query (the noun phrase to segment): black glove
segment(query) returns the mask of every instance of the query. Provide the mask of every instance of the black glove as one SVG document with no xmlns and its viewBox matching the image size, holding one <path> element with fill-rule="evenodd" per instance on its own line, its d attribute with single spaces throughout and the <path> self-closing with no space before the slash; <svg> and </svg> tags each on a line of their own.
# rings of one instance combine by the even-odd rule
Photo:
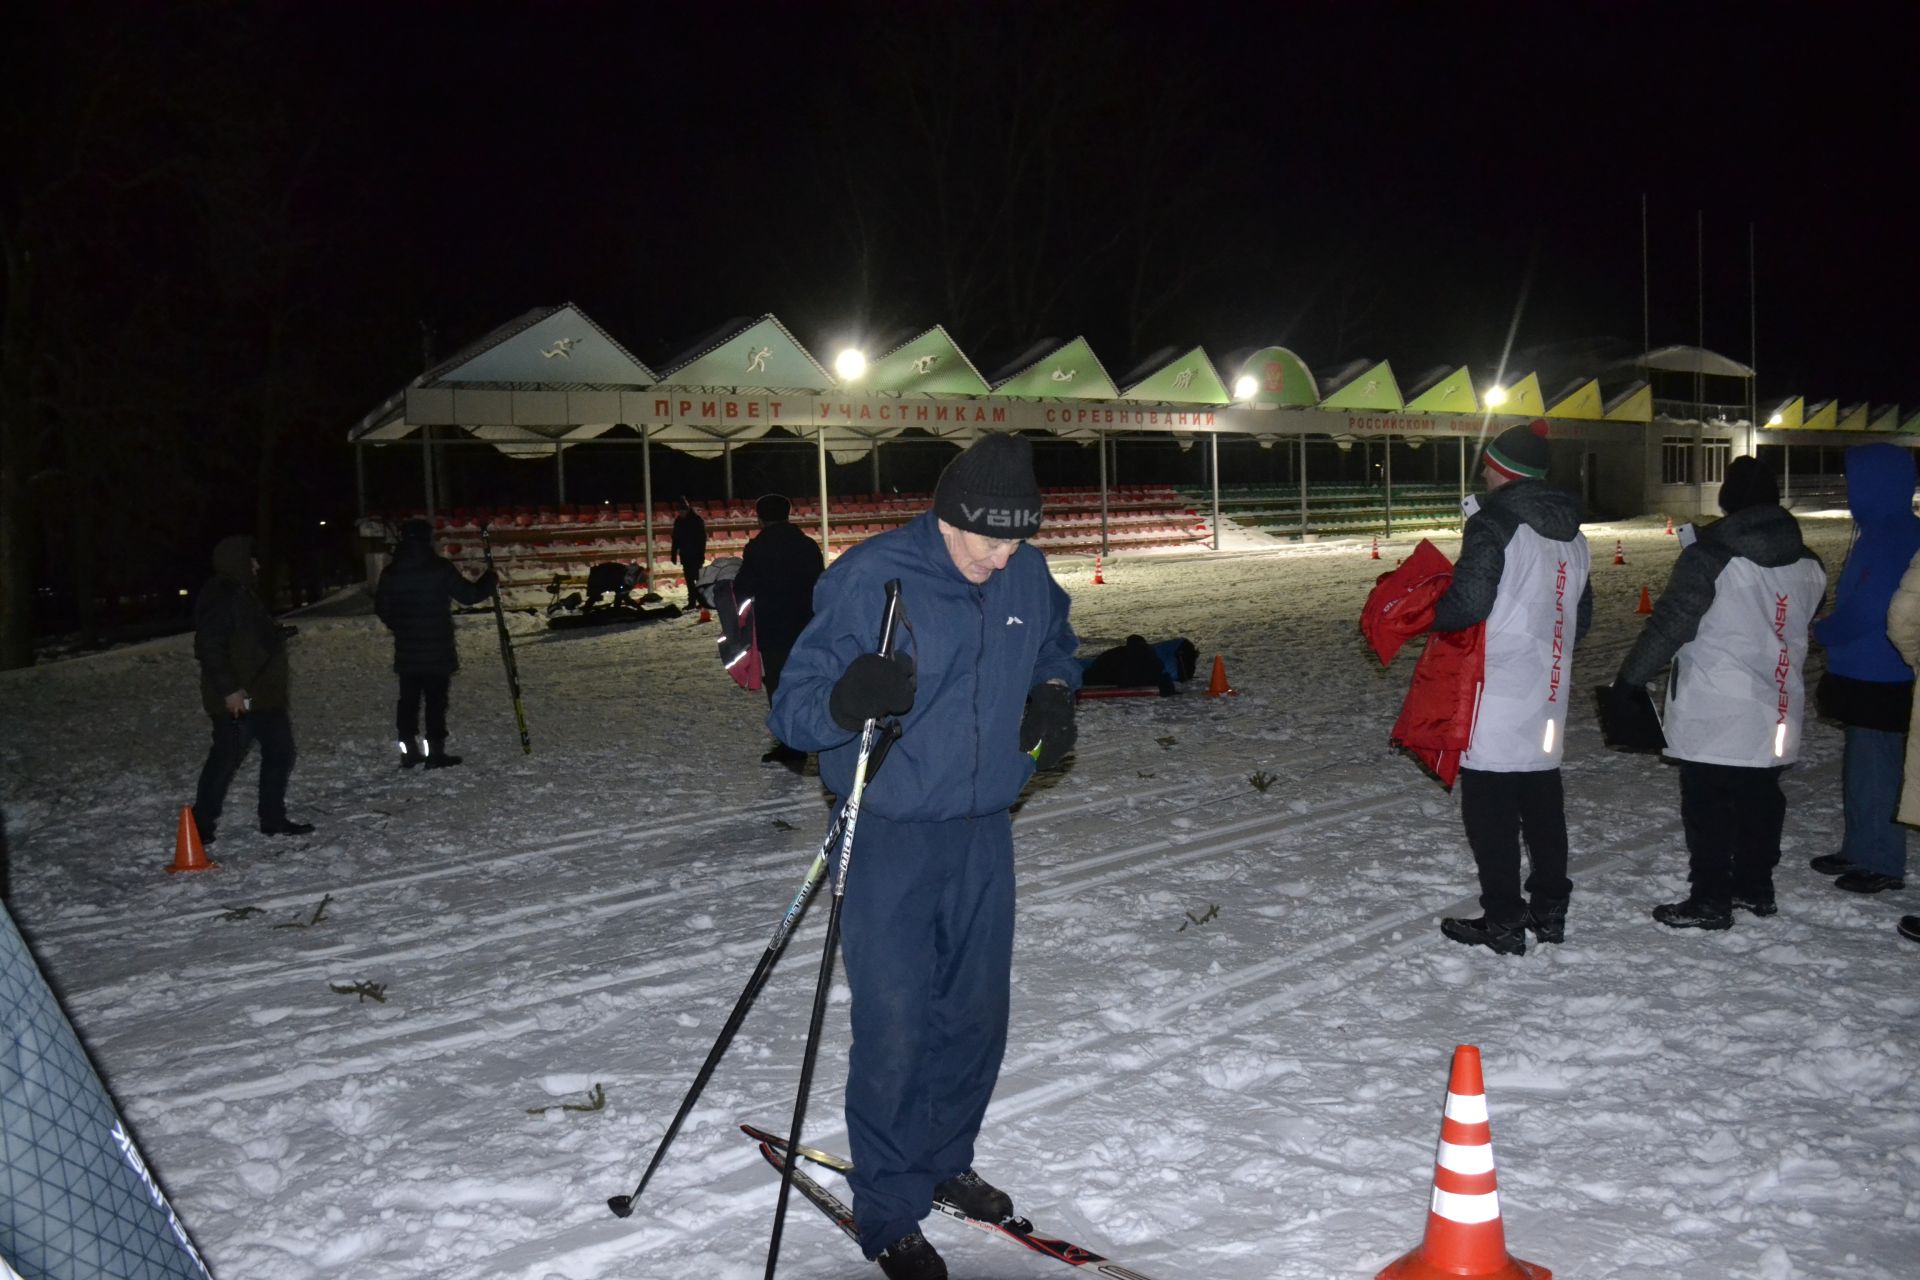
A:
<svg viewBox="0 0 1920 1280">
<path fill-rule="evenodd" d="M 1075 694 L 1063 685 L 1045 683 L 1030 691 L 1020 729 L 1020 749 L 1035 755 L 1038 770 L 1057 768 L 1074 746 L 1077 736 L 1075 721 Z"/>
<path fill-rule="evenodd" d="M 864 654 L 852 662 L 835 685 L 830 696 L 829 711 L 835 723 L 851 733 L 861 730 L 867 720 L 906 712 L 913 706 L 915 691 L 914 667 L 910 658 L 900 654 L 891 658 L 876 654 Z"/>
<path fill-rule="evenodd" d="M 1612 749 L 1628 752 L 1661 752 L 1666 744 L 1661 724 L 1646 687 L 1616 680 L 1613 684 L 1595 687 L 1597 712 L 1605 744 Z"/>
</svg>

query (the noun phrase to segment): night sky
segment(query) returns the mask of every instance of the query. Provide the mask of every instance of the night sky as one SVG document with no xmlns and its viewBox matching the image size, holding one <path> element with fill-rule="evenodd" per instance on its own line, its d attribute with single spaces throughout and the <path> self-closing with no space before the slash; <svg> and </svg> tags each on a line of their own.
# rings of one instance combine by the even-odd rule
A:
<svg viewBox="0 0 1920 1280">
<path fill-rule="evenodd" d="M 347 427 L 424 366 L 530 308 L 572 300 L 654 368 L 728 318 L 775 312 L 824 359 L 848 339 L 875 349 L 942 322 L 988 374 L 1038 341 L 1086 335 L 1116 380 L 1161 348 L 1203 343 L 1216 358 L 1279 341 L 1325 371 L 1358 357 L 1391 358 L 1404 385 L 1438 362 L 1493 368 L 1506 341 L 1545 360 L 1629 354 L 1641 345 L 1641 196 L 1649 209 L 1652 344 L 1696 341 L 1696 215 L 1705 218 L 1705 345 L 1760 368 L 1762 394 L 1920 403 L 1913 311 L 1920 284 L 1908 199 L 1916 178 L 1920 8 L 1889 6 L 1473 5 L 898 5 L 408 4 L 29 5 L 6 49 L 8 236 L 36 253 L 31 308 L 46 457 L 69 508 L 164 474 L 195 497 L 179 523 L 196 536 L 264 473 L 302 469 L 284 508 L 353 498 Z M 74 422 L 121 434 L 136 475 L 59 466 L 57 432 Z M 1758 352 L 1749 339 L 1748 228 L 1757 243 Z M 273 417 L 271 466 L 261 467 L 261 418 Z"/>
</svg>

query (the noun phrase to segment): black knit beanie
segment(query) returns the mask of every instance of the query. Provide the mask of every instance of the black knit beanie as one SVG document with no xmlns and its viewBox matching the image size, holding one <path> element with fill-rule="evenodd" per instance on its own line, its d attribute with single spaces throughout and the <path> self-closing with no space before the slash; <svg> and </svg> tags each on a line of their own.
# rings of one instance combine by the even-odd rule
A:
<svg viewBox="0 0 1920 1280">
<path fill-rule="evenodd" d="M 1042 498 L 1034 472 L 1031 442 L 1022 436 L 1002 433 L 983 436 L 947 465 L 939 477 L 934 494 L 934 509 L 939 518 L 955 528 L 994 538 L 1026 539 L 1036 535 L 1042 522 Z"/>
<path fill-rule="evenodd" d="M 789 519 L 791 508 L 790 500 L 781 494 L 769 493 L 756 500 L 755 508 L 757 517 L 762 523 L 768 524 L 784 522 Z"/>
<path fill-rule="evenodd" d="M 433 534 L 433 525 L 423 518 L 411 518 L 402 522 L 399 531 L 401 540 L 412 542 L 430 542 Z"/>
<path fill-rule="evenodd" d="M 1544 420 L 1536 419 L 1530 424 L 1512 427 L 1503 432 L 1485 447 L 1483 454 L 1483 466 L 1490 466 L 1511 479 L 1542 479 L 1548 471 L 1550 452 L 1547 439 L 1548 425 Z"/>
<path fill-rule="evenodd" d="M 1777 481 L 1770 468 L 1756 457 L 1742 456 L 1732 460 L 1727 467 L 1718 498 L 1719 506 L 1724 513 L 1729 514 L 1751 507 L 1763 505 L 1777 505 L 1780 497 Z"/>
</svg>

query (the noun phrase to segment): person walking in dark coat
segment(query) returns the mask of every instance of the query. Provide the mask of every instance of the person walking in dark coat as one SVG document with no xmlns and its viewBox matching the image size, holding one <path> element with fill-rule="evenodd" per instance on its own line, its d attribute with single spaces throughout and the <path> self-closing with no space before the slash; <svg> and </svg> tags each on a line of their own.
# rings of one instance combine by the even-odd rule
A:
<svg viewBox="0 0 1920 1280">
<path fill-rule="evenodd" d="M 946 1265 L 918 1228 L 936 1194 L 987 1222 L 1012 1216 L 1012 1199 L 973 1172 L 975 1144 L 1007 1045 L 1015 894 L 1010 808 L 1036 771 L 1057 767 L 1075 744 L 1074 691 L 1081 679 L 1067 595 L 1053 579 L 1043 554 L 1026 544 L 1043 518 L 1029 442 L 1017 435 L 986 435 L 952 462 L 939 478 L 931 512 L 849 549 L 819 581 L 816 616 L 793 650 L 769 723 L 782 740 L 819 751 L 822 782 L 838 796 L 849 794 L 864 720 L 900 713 L 900 737 L 865 791 L 844 894 L 842 948 L 852 1000 L 846 1113 L 855 1169 L 849 1174 L 860 1245 L 891 1280 L 945 1280 Z M 904 627 L 898 658 L 876 654 L 887 581 L 900 580 Z"/>
<path fill-rule="evenodd" d="M 691 610 L 700 606 L 697 582 L 705 561 L 707 542 L 707 533 L 705 521 L 686 498 L 680 498 L 681 513 L 674 521 L 669 556 L 681 566 L 687 593 L 687 608 Z"/>
<path fill-rule="evenodd" d="M 429 770 L 459 765 L 462 758 L 445 753 L 450 679 L 459 665 L 449 601 L 476 606 L 489 598 L 497 580 L 491 568 L 477 580 L 469 580 L 453 564 L 433 551 L 431 525 L 423 519 L 404 521 L 394 558 L 381 575 L 375 594 L 376 613 L 394 635 L 394 670 L 400 678 L 395 724 L 403 768 L 423 763 Z M 421 703 L 425 700 L 426 736 L 418 738 Z"/>
<path fill-rule="evenodd" d="M 821 547 L 788 520 L 791 504 L 782 494 L 767 494 L 755 503 L 761 529 L 745 548 L 734 588 L 735 600 L 752 600 L 755 635 L 761 656 L 763 685 L 771 706 L 788 655 L 813 616 L 813 592 L 825 568 Z M 778 740 L 761 758 L 763 763 L 779 763 L 798 771 L 808 755 Z"/>
<path fill-rule="evenodd" d="M 312 832 L 312 825 L 289 820 L 285 798 L 296 754 L 289 712 L 290 676 L 284 639 L 259 592 L 252 537 L 234 536 L 219 541 L 212 552 L 213 575 L 196 598 L 194 652 L 199 665 L 203 706 L 211 722 L 212 745 L 199 777 L 193 809 L 195 823 L 204 844 L 214 842 L 229 786 L 253 743 L 258 740 L 261 751 L 257 809 L 259 830 L 266 835 L 298 835 Z"/>
</svg>

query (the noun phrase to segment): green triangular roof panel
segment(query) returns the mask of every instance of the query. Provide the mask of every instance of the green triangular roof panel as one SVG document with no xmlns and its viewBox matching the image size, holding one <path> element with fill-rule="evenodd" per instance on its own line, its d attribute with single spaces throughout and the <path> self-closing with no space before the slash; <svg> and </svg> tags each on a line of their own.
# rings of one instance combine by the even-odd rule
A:
<svg viewBox="0 0 1920 1280">
<path fill-rule="evenodd" d="M 1763 413 L 1762 422 L 1765 427 L 1770 429 L 1787 430 L 1800 429 L 1803 423 L 1805 406 L 1804 397 L 1793 397 L 1780 403 L 1771 410 Z"/>
<path fill-rule="evenodd" d="M 1286 348 L 1275 346 L 1259 350 L 1247 359 L 1235 375 L 1236 385 L 1241 377 L 1253 377 L 1257 389 L 1247 403 L 1254 405 L 1279 406 L 1312 406 L 1320 402 L 1318 387 L 1311 372 L 1299 357 Z"/>
<path fill-rule="evenodd" d="M 1030 398 L 1099 400 L 1118 400 L 1119 395 L 1105 369 L 1081 336 L 1011 376 L 993 389 L 996 394 Z"/>
<path fill-rule="evenodd" d="M 875 360 L 853 389 L 892 394 L 934 395 L 986 395 L 991 388 L 976 367 L 951 338 L 942 326 L 937 325 Z"/>
<path fill-rule="evenodd" d="M 1546 413 L 1537 373 L 1530 373 L 1515 381 L 1509 382 L 1506 388 L 1507 394 L 1505 400 L 1496 409 L 1501 414 L 1542 416 Z"/>
<path fill-rule="evenodd" d="M 1868 406 L 1864 401 L 1840 410 L 1835 429 L 1846 431 L 1865 431 L 1868 425 Z"/>
<path fill-rule="evenodd" d="M 657 382 L 655 375 L 572 303 L 530 311 L 488 334 L 423 375 L 420 383 L 567 384 L 646 386 Z"/>
<path fill-rule="evenodd" d="M 1893 432 L 1899 429 L 1900 416 L 1898 404 L 1886 404 L 1871 410 L 1869 430 Z"/>
<path fill-rule="evenodd" d="M 835 388 L 835 380 L 771 313 L 730 332 L 723 330 L 716 340 L 710 341 L 675 364 L 661 381 L 665 385 L 744 388 L 753 387 L 821 391 Z"/>
<path fill-rule="evenodd" d="M 1196 347 L 1128 388 L 1119 398 L 1130 401 L 1160 403 L 1206 404 L 1226 405 L 1231 399 L 1213 364 L 1202 347 Z"/>
<path fill-rule="evenodd" d="M 1811 406 L 1805 413 L 1802 425 L 1805 430 L 1834 430 L 1838 417 L 1838 406 L 1836 401 L 1829 400 Z"/>
<path fill-rule="evenodd" d="M 1903 433 L 1920 433 L 1920 409 L 1917 409 L 1902 422 L 1900 429 Z"/>
<path fill-rule="evenodd" d="M 1640 381 L 1618 394 L 1604 409 L 1604 418 L 1608 421 L 1650 423 L 1652 416 L 1653 402 L 1651 385 Z"/>
<path fill-rule="evenodd" d="M 1416 395 L 1406 406 L 1409 411 L 1471 413 L 1480 411 L 1468 367 L 1462 366 L 1452 373 L 1440 376 L 1425 390 Z"/>
<path fill-rule="evenodd" d="M 1606 413 L 1597 379 L 1590 379 L 1573 388 L 1548 409 L 1546 417 L 1596 421 L 1605 419 Z"/>
<path fill-rule="evenodd" d="M 1329 393 L 1320 406 L 1329 409 L 1400 411 L 1404 405 L 1399 387 L 1388 362 L 1380 361 Z"/>
</svg>

